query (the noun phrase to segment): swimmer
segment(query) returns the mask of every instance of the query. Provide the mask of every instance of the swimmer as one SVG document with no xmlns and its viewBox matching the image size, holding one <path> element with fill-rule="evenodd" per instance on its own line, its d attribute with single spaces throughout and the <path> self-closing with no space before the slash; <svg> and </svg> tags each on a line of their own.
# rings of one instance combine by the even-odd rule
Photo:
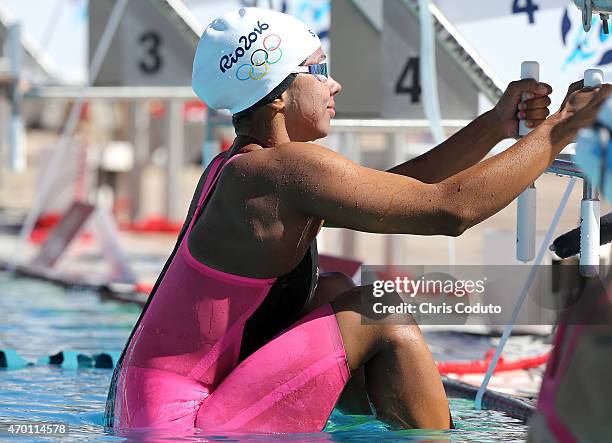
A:
<svg viewBox="0 0 612 443">
<path fill-rule="evenodd" d="M 223 15 L 207 27 L 197 47 L 193 68 L 193 90 L 212 108 L 231 110 L 237 136 L 231 148 L 215 158 L 203 173 L 179 239 L 127 344 L 111 382 L 105 423 L 119 432 L 136 428 L 150 428 L 172 432 L 321 432 L 334 406 L 349 414 L 372 414 L 393 427 L 447 429 L 452 426 L 446 395 L 433 358 L 414 320 L 407 314 L 405 325 L 362 324 L 361 293 L 372 287 L 358 287 L 342 273 L 317 274 L 316 236 L 324 222 L 364 232 L 456 236 L 507 206 L 548 167 L 559 152 L 574 139 L 577 129 L 592 124 L 597 104 L 611 92 L 607 84 L 595 91 L 572 93 L 559 111 L 549 117 L 551 87 L 531 80 L 512 82 L 497 105 L 430 152 L 383 172 L 361 166 L 314 142 L 328 135 L 341 85 L 329 73 L 318 36 L 296 18 L 270 10 L 246 8 Z M 481 161 L 501 139 L 516 136 L 519 118 L 526 120 L 533 132 L 501 154 Z M 519 106 L 522 93 L 531 97 Z"/>
<path fill-rule="evenodd" d="M 610 295 L 612 291 L 612 272 L 607 275 L 588 279 L 581 279 L 580 283 L 584 288 L 565 285 L 565 294 L 581 294 L 562 317 L 554 339 L 554 347 L 546 368 L 538 400 L 537 410 L 530 422 L 528 442 L 607 442 L 612 434 L 612 423 L 609 418 L 612 407 L 612 387 L 609 374 L 612 363 L 612 307 Z M 585 131 L 577 145 L 575 158 L 581 170 L 596 184 L 608 201 L 612 200 L 611 173 L 607 141 L 599 147 L 600 139 L 596 137 L 583 137 L 590 132 Z M 611 132 L 612 99 L 608 99 L 599 112 L 598 124 Z M 601 266 L 600 271 L 610 268 Z M 605 228 L 602 224 L 602 235 Z"/>
<path fill-rule="evenodd" d="M 612 408 L 612 389 L 609 376 L 612 363 L 612 306 L 609 295 L 612 291 L 612 274 L 606 277 L 602 277 L 603 285 L 598 278 L 587 280 L 580 297 L 568 310 L 561 320 L 554 339 L 554 347 L 543 377 L 536 412 L 529 422 L 528 442 L 534 443 L 553 442 L 573 443 L 578 442 L 608 442 L 612 433 L 612 424 L 609 419 Z"/>
</svg>

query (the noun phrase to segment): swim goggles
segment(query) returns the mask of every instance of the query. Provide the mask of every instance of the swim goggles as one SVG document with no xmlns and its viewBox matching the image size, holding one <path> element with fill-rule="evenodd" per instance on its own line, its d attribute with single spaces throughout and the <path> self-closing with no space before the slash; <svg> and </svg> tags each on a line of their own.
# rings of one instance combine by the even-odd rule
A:
<svg viewBox="0 0 612 443">
<path fill-rule="evenodd" d="M 316 77 L 320 81 L 325 83 L 328 79 L 328 72 L 327 63 L 323 63 L 319 64 L 315 64 L 306 66 L 299 66 L 291 73 L 296 74 L 303 73 L 310 74 Z"/>
</svg>

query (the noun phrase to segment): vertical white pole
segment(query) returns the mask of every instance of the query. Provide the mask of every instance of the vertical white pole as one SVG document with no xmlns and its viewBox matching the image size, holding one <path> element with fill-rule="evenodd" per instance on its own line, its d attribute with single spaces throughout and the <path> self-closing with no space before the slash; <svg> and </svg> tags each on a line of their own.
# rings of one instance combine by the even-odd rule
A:
<svg viewBox="0 0 612 443">
<path fill-rule="evenodd" d="M 168 152 L 167 177 L 167 194 L 166 199 L 167 217 L 171 222 L 182 220 L 184 215 L 180 214 L 179 206 L 181 191 L 181 171 L 183 164 L 184 134 L 184 125 L 182 115 L 182 108 L 183 102 L 179 100 L 170 100 L 169 107 Z"/>
<path fill-rule="evenodd" d="M 132 183 L 131 196 L 131 215 L 132 221 L 139 219 L 142 215 L 141 193 L 142 189 L 142 176 L 149 152 L 150 136 L 150 129 L 149 100 L 143 101 L 132 102 L 134 123 L 134 139 L 135 157 L 134 168 L 131 179 Z"/>
<path fill-rule="evenodd" d="M 8 130 L 9 142 L 9 165 L 12 170 L 22 172 L 26 167 L 25 134 L 22 116 L 22 95 L 20 89 L 22 70 L 21 23 L 15 23 L 9 26 L 7 38 L 8 46 L 8 56 L 10 63 L 12 81 L 11 92 L 11 116 Z"/>
<path fill-rule="evenodd" d="M 442 143 L 446 138 L 441 122 L 442 121 L 439 99 L 437 77 L 435 32 L 433 18 L 429 8 L 430 4 L 430 0 L 419 0 L 420 42 L 420 78 L 423 91 L 422 92 L 424 113 L 429 121 L 432 134 L 436 145 Z M 448 263 L 450 267 L 455 266 L 456 260 L 456 239 L 452 237 L 447 237 Z"/>
<path fill-rule="evenodd" d="M 528 262 L 533 260 L 535 256 L 536 216 L 536 206 L 537 194 L 534 182 L 517 198 L 517 245 L 516 252 L 518 261 Z M 521 79 L 526 79 L 530 78 L 539 81 L 539 64 L 534 61 L 524 61 L 521 66 Z M 519 136 L 526 136 L 531 130 L 522 119 L 519 123 Z M 523 99 L 527 98 L 523 94 Z"/>
<path fill-rule="evenodd" d="M 361 154 L 360 135 L 351 130 L 344 133 L 344 146 L 340 148 L 344 151 L 345 156 L 355 163 L 360 164 L 362 163 Z M 356 235 L 354 230 L 346 229 L 340 229 L 340 254 L 345 257 L 355 257 L 356 241 Z"/>
<path fill-rule="evenodd" d="M 595 276 L 599 274 L 600 246 L 600 204 L 598 192 L 590 181 L 585 179 L 583 190 L 583 197 L 580 210 L 581 217 L 580 234 L 580 271 L 581 275 L 589 277 Z M 584 87 L 598 87 L 603 83 L 604 79 L 603 71 L 599 69 L 587 69 L 584 75 Z"/>
</svg>

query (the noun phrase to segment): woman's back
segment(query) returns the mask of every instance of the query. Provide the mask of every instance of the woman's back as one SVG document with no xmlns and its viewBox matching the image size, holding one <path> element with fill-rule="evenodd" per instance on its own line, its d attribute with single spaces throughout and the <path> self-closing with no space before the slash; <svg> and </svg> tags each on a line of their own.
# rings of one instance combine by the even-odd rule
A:
<svg viewBox="0 0 612 443">
<path fill-rule="evenodd" d="M 257 145 L 237 146 L 232 152 L 240 152 L 239 156 L 228 165 L 219 179 L 218 187 L 223 190 L 212 195 L 205 210 L 196 222 L 189 238 L 189 248 L 194 257 L 210 266 L 233 274 L 261 278 L 284 275 L 296 267 L 321 228 L 323 220 L 301 214 L 292 206 L 283 201 L 275 182 L 268 178 L 275 173 L 270 171 L 270 165 L 275 163 L 274 148 L 264 149 Z"/>
<path fill-rule="evenodd" d="M 244 154 L 230 155 L 219 155 L 213 162 L 198 200 L 198 204 L 174 255 L 142 317 L 139 321 L 126 348 L 111 399 L 115 428 L 127 429 L 151 426 L 152 417 L 160 417 L 154 421 L 173 422 L 173 427 L 184 426 L 186 430 L 193 426 L 192 419 L 202 401 L 202 394 L 206 397 L 230 374 L 236 365 L 296 319 L 300 309 L 313 288 L 316 277 L 312 275 L 312 266 L 317 266 L 310 254 L 304 255 L 293 271 L 279 278 L 255 278 L 233 274 L 208 266 L 194 257 L 187 242 L 198 220 L 203 227 L 203 215 L 225 167 Z M 175 404 L 176 391 L 184 391 L 186 396 L 180 404 Z M 222 233 L 219 238 L 236 240 L 236 234 Z M 223 201 L 231 198 L 231 192 L 221 193 Z M 269 317 L 273 310 L 282 321 Z M 294 300 L 284 300 L 292 295 Z"/>
</svg>

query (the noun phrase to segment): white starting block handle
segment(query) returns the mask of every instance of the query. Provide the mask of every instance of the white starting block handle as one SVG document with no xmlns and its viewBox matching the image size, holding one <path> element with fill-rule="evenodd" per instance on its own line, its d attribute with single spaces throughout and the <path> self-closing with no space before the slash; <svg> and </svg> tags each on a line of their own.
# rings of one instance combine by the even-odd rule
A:
<svg viewBox="0 0 612 443">
<path fill-rule="evenodd" d="M 599 274 L 600 248 L 600 203 L 597 191 L 589 180 L 585 179 L 583 197 L 581 204 L 580 247 L 580 273 L 584 276 L 591 277 Z M 584 87 L 599 87 L 603 82 L 604 78 L 602 69 L 587 69 L 584 75 Z"/>
<path fill-rule="evenodd" d="M 595 276 L 599 274 L 599 266 L 600 256 L 599 252 L 600 246 L 600 202 L 596 199 L 587 200 L 583 199 L 581 203 L 580 247 L 580 271 L 581 275 L 589 277 Z M 591 186 L 587 184 L 584 186 Z"/>
<path fill-rule="evenodd" d="M 517 260 L 524 262 L 528 262 L 533 260 L 535 256 L 536 216 L 536 210 L 537 192 L 534 184 L 533 184 L 518 196 L 517 203 L 517 239 L 516 252 Z M 521 79 L 525 79 L 532 78 L 539 82 L 539 63 L 534 61 L 524 61 L 521 66 Z M 519 120 L 519 136 L 525 136 L 532 130 L 526 126 L 525 121 Z M 527 99 L 524 94 L 523 100 Z"/>
<path fill-rule="evenodd" d="M 521 65 L 521 79 L 533 79 L 539 81 L 540 74 L 540 70 L 539 63 L 535 61 L 524 61 Z M 532 129 L 528 128 L 523 120 L 519 120 L 519 136 L 524 136 L 528 134 Z M 524 92 L 521 100 L 526 100 L 527 98 Z"/>
</svg>

